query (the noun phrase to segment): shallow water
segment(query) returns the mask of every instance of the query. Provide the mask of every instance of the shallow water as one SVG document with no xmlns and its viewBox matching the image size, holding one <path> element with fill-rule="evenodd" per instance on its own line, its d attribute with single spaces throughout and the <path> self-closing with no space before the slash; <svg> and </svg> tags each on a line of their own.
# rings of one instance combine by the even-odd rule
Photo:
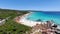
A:
<svg viewBox="0 0 60 34">
<path fill-rule="evenodd" d="M 36 12 L 38 11 L 34 12 L 29 15 L 28 15 L 27 19 L 30 20 L 35 21 L 39 20 L 43 21 L 47 21 L 51 20 L 55 22 L 53 23 L 60 24 L 60 12 L 41 12 L 43 11 L 39 12 Z"/>
</svg>

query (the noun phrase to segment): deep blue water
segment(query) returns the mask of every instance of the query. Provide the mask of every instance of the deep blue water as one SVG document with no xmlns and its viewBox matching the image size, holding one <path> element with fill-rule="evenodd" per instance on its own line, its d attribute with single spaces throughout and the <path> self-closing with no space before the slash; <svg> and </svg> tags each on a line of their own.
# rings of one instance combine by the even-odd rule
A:
<svg viewBox="0 0 60 34">
<path fill-rule="evenodd" d="M 60 12 L 36 12 L 38 11 L 34 12 L 27 17 L 27 19 L 34 21 L 38 20 L 39 19 L 43 21 L 47 21 L 52 20 L 57 24 L 60 24 Z"/>
</svg>

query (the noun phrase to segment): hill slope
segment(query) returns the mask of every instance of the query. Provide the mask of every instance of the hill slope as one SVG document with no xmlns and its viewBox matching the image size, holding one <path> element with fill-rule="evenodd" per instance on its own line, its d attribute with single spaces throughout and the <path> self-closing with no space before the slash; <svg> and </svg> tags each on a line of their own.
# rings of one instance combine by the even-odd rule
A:
<svg viewBox="0 0 60 34">
<path fill-rule="evenodd" d="M 6 22 L 6 23 L 1 26 L 0 27 L 0 34 L 23 34 L 27 31 L 29 31 L 30 27 L 20 24 L 17 23 L 12 20 L 17 16 L 18 16 L 28 13 L 28 11 L 25 12 L 25 11 L 11 10 L 5 9 L 0 9 L 0 18 L 5 18 L 11 16 Z"/>
</svg>

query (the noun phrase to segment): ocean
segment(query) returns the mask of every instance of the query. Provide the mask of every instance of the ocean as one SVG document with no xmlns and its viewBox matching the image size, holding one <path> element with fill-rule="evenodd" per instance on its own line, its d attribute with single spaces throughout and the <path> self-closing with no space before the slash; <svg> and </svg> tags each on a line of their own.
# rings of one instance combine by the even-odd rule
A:
<svg viewBox="0 0 60 34">
<path fill-rule="evenodd" d="M 56 12 L 52 11 L 54 12 L 48 11 L 50 12 L 44 11 L 35 11 L 37 12 L 33 11 L 34 12 L 27 16 L 28 21 L 29 20 L 34 21 L 40 20 L 41 21 L 52 21 L 57 24 L 60 24 L 60 12 Z"/>
</svg>

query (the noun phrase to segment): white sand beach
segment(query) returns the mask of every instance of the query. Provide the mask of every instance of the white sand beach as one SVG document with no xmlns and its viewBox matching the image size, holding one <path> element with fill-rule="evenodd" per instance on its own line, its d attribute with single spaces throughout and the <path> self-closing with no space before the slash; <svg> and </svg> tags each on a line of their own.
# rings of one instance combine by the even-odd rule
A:
<svg viewBox="0 0 60 34">
<path fill-rule="evenodd" d="M 31 21 L 26 19 L 27 16 L 33 12 L 26 14 L 20 17 L 19 23 L 22 24 L 26 25 L 31 27 L 37 24 L 38 23 L 39 24 L 43 23 L 41 22 Z"/>
</svg>

